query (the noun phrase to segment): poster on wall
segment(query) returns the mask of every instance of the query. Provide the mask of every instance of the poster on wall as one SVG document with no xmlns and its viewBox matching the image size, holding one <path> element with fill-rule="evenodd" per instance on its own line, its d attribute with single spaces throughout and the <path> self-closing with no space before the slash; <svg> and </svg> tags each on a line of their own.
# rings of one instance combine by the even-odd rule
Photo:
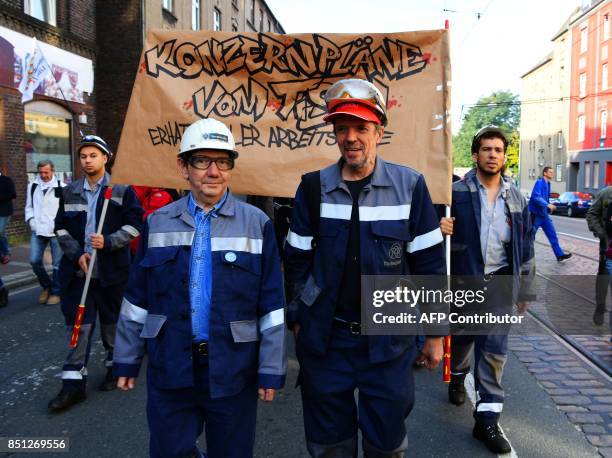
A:
<svg viewBox="0 0 612 458">
<path fill-rule="evenodd" d="M 38 40 L 38 45 L 42 54 L 49 65 L 51 71 L 45 73 L 38 86 L 34 89 L 34 93 L 60 99 L 65 99 L 73 102 L 84 103 L 84 93 L 92 93 L 94 78 L 92 61 L 88 59 L 42 42 Z M 33 38 L 0 26 L 0 53 L 3 57 L 0 61 L 0 84 L 6 84 L 18 89 L 22 84 L 22 80 L 26 78 L 33 48 Z"/>
</svg>

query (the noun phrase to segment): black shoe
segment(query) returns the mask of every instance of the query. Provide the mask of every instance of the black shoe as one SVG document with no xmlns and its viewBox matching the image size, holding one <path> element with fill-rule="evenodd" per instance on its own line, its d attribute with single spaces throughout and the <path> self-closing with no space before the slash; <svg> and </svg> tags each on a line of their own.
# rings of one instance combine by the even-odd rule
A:
<svg viewBox="0 0 612 458">
<path fill-rule="evenodd" d="M 65 410 L 66 409 L 85 400 L 86 398 L 86 391 L 65 391 L 63 388 L 58 395 L 49 402 L 48 407 L 49 411 L 53 413 Z"/>
<path fill-rule="evenodd" d="M 497 454 L 502 454 L 511 452 L 511 446 L 502 433 L 498 425 L 498 424 L 487 425 L 476 421 L 473 431 L 473 437 L 483 442 L 490 451 Z"/>
<path fill-rule="evenodd" d="M 563 262 L 571 258 L 572 257 L 572 253 L 567 253 L 561 256 L 557 257 L 557 261 L 559 262 Z"/>
<path fill-rule="evenodd" d="M 604 325 L 603 324 L 604 320 L 605 306 L 601 307 L 597 306 L 593 315 L 593 323 L 598 326 Z"/>
<path fill-rule="evenodd" d="M 466 396 L 466 390 L 464 384 L 461 382 L 450 382 L 448 389 L 449 402 L 455 405 L 459 406 L 464 404 Z"/>
<path fill-rule="evenodd" d="M 5 307 L 8 305 L 8 290 L 6 287 L 2 287 L 1 289 L 0 287 L 0 308 Z"/>
<path fill-rule="evenodd" d="M 117 386 L 117 384 L 118 378 L 113 376 L 112 369 L 113 368 L 108 368 L 106 373 L 105 380 L 100 384 L 99 389 L 101 391 L 110 391 L 114 390 Z"/>
</svg>

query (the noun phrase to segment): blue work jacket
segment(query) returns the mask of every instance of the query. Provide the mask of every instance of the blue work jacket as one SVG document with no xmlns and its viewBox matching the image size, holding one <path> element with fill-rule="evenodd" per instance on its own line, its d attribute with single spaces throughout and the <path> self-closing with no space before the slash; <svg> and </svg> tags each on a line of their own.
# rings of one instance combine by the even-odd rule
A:
<svg viewBox="0 0 612 458">
<path fill-rule="evenodd" d="M 465 276 L 483 276 L 485 266 L 482 254 L 480 239 L 481 217 L 481 204 L 475 168 L 467 173 L 463 179 L 453 183 L 451 214 L 455 218 L 451 240 L 451 274 Z M 503 183 L 502 196 L 505 202 L 505 215 L 509 220 L 511 227 L 511 241 L 504 246 L 506 254 L 513 276 L 513 302 L 535 300 L 535 295 L 533 291 L 535 270 L 534 250 L 531 231 L 532 225 L 527 203 L 525 198 L 507 177 L 503 176 Z"/>
<path fill-rule="evenodd" d="M 225 202 L 211 222 L 212 280 L 209 329 L 210 396 L 214 398 L 233 396 L 250 384 L 265 388 L 283 387 L 286 375 L 285 308 L 279 255 L 272 223 L 266 215 L 258 209 L 235 198 L 229 193 Z M 137 377 L 146 345 L 148 356 L 148 381 L 161 389 L 176 389 L 194 386 L 192 343 L 194 339 L 191 321 L 192 312 L 189 288 L 199 286 L 189 284 L 191 249 L 195 228 L 188 206 L 187 196 L 149 215 L 145 226 L 122 305 L 116 336 L 113 367 L 116 376 Z"/>
<path fill-rule="evenodd" d="M 129 242 L 140 234 L 142 226 L 143 210 L 134 192 L 128 185 L 114 185 L 101 233 L 104 237 L 104 247 L 98 251 L 97 258 L 98 277 L 102 286 L 119 284 L 128 281 L 130 262 Z M 62 197 L 55 221 L 55 233 L 63 251 L 63 255 L 59 269 L 60 286 L 64 290 L 69 287 L 71 281 L 80 270 L 78 260 L 85 252 L 85 232 L 88 210 L 87 200 L 83 186 L 85 178 L 81 178 L 61 189 Z M 105 187 L 99 193 L 96 205 L 96 228 L 102 212 Z"/>
<path fill-rule="evenodd" d="M 348 244 L 353 200 L 349 190 L 341 175 L 342 160 L 320 171 L 320 216 L 318 234 L 315 233 L 308 206 L 307 185 L 302 181 L 297 190 L 285 251 L 285 274 L 291 296 L 288 308 L 288 323 L 300 323 L 299 341 L 308 351 L 321 355 L 327 353 L 333 320 L 338 303 Z M 410 168 L 387 162 L 378 156 L 370 183 L 364 187 L 359 196 L 360 260 L 362 275 L 445 275 L 445 258 L 438 218 L 422 175 Z M 394 359 L 409 349 L 414 343 L 414 336 L 398 335 L 368 336 L 370 361 L 374 363 Z M 312 242 L 315 235 L 318 240 L 315 247 Z"/>
<path fill-rule="evenodd" d="M 541 177 L 535 182 L 529 201 L 529 211 L 538 216 L 548 216 L 548 207 L 550 195 L 550 183 L 545 178 Z"/>
</svg>

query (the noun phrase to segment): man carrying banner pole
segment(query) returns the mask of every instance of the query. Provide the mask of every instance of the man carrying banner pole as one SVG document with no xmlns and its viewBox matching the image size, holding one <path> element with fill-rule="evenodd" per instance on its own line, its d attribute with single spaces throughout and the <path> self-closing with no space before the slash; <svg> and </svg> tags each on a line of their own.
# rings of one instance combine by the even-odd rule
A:
<svg viewBox="0 0 612 458">
<path fill-rule="evenodd" d="M 445 218 L 441 223 L 442 232 L 446 235 L 452 235 L 451 275 L 462 276 L 483 285 L 496 279 L 507 279 L 490 286 L 485 302 L 486 310 L 498 310 L 516 303 L 520 313 L 525 311 L 528 300 L 532 300 L 531 285 L 535 274 L 530 216 L 526 199 L 503 173 L 508 142 L 504 132 L 494 126 L 487 126 L 477 132 L 472 141 L 472 155 L 476 168 L 466 174 L 463 179 L 453 184 L 451 218 Z M 504 392 L 501 381 L 507 356 L 507 331 L 494 333 L 490 328 L 481 335 L 453 335 L 451 346 L 451 378 L 448 390 L 449 401 L 458 406 L 465 402 L 466 392 L 464 381 L 470 370 L 471 356 L 475 353 L 474 375 L 477 400 L 474 416 L 473 437 L 481 441 L 494 453 L 509 453 L 511 449 L 498 424 L 504 401 Z"/>
<path fill-rule="evenodd" d="M 287 369 L 285 315 L 282 277 L 273 224 L 262 211 L 235 198 L 228 187 L 237 154 L 232 133 L 223 123 L 207 117 L 192 124 L 184 131 L 177 160 L 179 171 L 190 187 L 189 195 L 152 213 L 145 224 L 127 291 L 123 300 L 117 332 L 114 372 L 119 377 L 118 386 L 123 390 L 134 389 L 146 345 L 148 353 L 147 390 L 147 414 L 150 432 L 150 456 L 162 458 L 202 456 L 195 443 L 205 427 L 207 453 L 210 458 L 249 457 L 253 455 L 256 420 L 257 398 L 268 403 L 274 399 L 276 390 L 283 386 Z"/>
<path fill-rule="evenodd" d="M 337 163 L 322 170 L 304 175 L 296 193 L 290 229 L 287 237 L 285 270 L 288 290 L 288 324 L 296 337 L 296 351 L 300 365 L 300 377 L 307 448 L 312 457 L 357 455 L 358 427 L 362 430 L 365 456 L 388 457 L 403 457 L 407 447 L 405 419 L 413 407 L 414 395 L 412 365 L 416 356 L 415 337 L 394 335 L 374 336 L 361 335 L 361 275 L 444 275 L 444 253 L 438 219 L 423 176 L 412 169 L 387 162 L 377 155 L 377 146 L 381 142 L 387 119 L 386 104 L 379 90 L 370 82 L 358 79 L 339 80 L 327 90 L 325 97 L 328 113 L 324 119 L 332 123 L 341 158 Z M 422 352 L 425 366 L 432 370 L 442 358 L 442 338 L 426 338 Z M 354 389 L 359 389 L 359 400 L 356 406 Z"/>
<path fill-rule="evenodd" d="M 112 154 L 106 142 L 98 136 L 88 135 L 81 139 L 78 151 L 80 161 L 85 177 L 75 181 L 62 189 L 62 197 L 55 222 L 55 232 L 63 252 L 59 270 L 62 309 L 69 331 L 73 329 L 78 313 L 80 300 L 85 284 L 85 275 L 91 274 L 91 282 L 86 301 L 83 322 L 78 330 L 77 345 L 71 348 L 63 365 L 62 377 L 62 388 L 59 394 L 49 402 L 48 408 L 52 412 L 61 411 L 86 399 L 87 365 L 97 314 L 100 318 L 102 342 L 107 353 L 105 364 L 107 369 L 105 379 L 100 386 L 101 391 L 113 390 L 117 382 L 112 373 L 114 341 L 121 301 L 129 273 L 130 265 L 129 241 L 139 235 L 142 224 L 142 209 L 132 189 L 122 185 L 113 185 L 105 219 L 101 231 L 96 234 L 96 225 L 101 219 L 105 189 L 110 181 L 110 175 L 105 172 L 105 167 Z M 89 273 L 88 267 L 93 251 L 97 249 L 97 259 Z"/>
</svg>

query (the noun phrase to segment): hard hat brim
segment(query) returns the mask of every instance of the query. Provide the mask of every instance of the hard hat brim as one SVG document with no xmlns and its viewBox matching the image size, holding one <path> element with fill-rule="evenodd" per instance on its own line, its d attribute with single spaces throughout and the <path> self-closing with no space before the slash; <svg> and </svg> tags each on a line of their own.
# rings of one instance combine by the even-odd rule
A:
<svg viewBox="0 0 612 458">
<path fill-rule="evenodd" d="M 382 121 L 373 109 L 361 103 L 349 102 L 345 101 L 341 104 L 337 104 L 333 112 L 329 113 L 323 117 L 323 120 L 327 122 L 331 122 L 335 119 L 341 116 L 348 116 L 357 118 L 366 121 L 373 122 L 379 125 L 382 125 Z"/>
</svg>

